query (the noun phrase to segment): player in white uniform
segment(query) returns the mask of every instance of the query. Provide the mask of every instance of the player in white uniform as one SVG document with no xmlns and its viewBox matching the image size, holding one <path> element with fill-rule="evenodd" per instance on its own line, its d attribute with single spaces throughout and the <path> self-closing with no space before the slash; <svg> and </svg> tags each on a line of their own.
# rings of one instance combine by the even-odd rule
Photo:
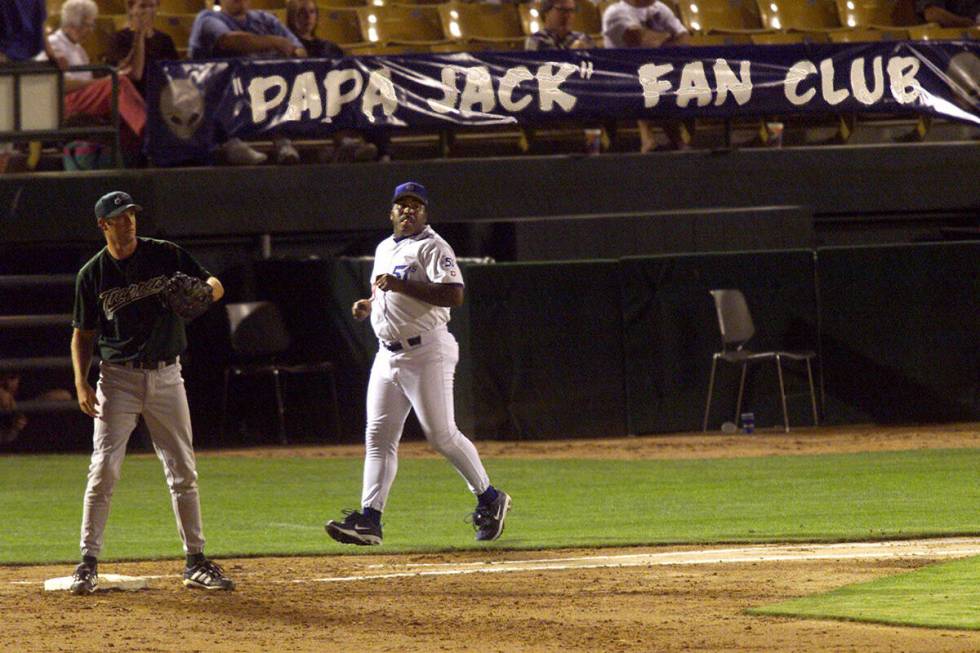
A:
<svg viewBox="0 0 980 653">
<path fill-rule="evenodd" d="M 450 307 L 462 305 L 465 287 L 452 247 L 427 225 L 428 196 L 424 186 L 410 181 L 395 188 L 390 216 L 394 234 L 378 245 L 372 275 L 372 297 L 356 301 L 351 309 L 355 319 L 362 320 L 370 316 L 373 329 L 379 340 L 379 350 L 372 367 L 367 395 L 366 446 L 361 511 L 348 511 L 345 520 L 326 522 L 326 532 L 338 542 L 374 546 L 382 542 L 381 516 L 397 470 L 397 451 L 405 420 L 413 407 L 430 444 L 453 464 L 479 501 L 473 517 L 477 541 L 495 540 L 501 535 L 512 498 L 492 486 L 474 444 L 459 431 L 454 420 L 453 385 L 459 345 L 446 326 L 450 318 Z"/>
</svg>

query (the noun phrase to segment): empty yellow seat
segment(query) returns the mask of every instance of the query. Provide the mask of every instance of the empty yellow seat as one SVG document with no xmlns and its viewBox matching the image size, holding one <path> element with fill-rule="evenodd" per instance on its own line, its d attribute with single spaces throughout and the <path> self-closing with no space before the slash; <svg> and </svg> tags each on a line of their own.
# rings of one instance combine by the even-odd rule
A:
<svg viewBox="0 0 980 653">
<path fill-rule="evenodd" d="M 108 51 L 114 34 L 116 30 L 116 23 L 117 17 L 113 15 L 98 15 L 96 19 L 96 24 L 92 32 L 80 43 L 87 53 L 92 64 L 99 64 L 104 63 L 106 54 Z"/>
<path fill-rule="evenodd" d="M 750 34 L 706 34 L 696 33 L 689 36 L 689 44 L 692 46 L 725 46 L 734 45 L 751 44 L 752 40 Z"/>
<path fill-rule="evenodd" d="M 907 31 L 910 39 L 915 40 L 934 40 L 938 41 L 947 40 L 975 40 L 980 39 L 980 27 L 944 28 L 932 25 L 910 26 Z"/>
<path fill-rule="evenodd" d="M 209 3 L 204 0 L 159 0 L 157 12 L 161 14 L 177 15 L 188 14 L 196 14 L 206 8 L 213 6 L 213 2 Z"/>
<path fill-rule="evenodd" d="M 285 0 L 249 0 L 248 8 L 252 10 L 262 10 L 269 11 L 279 9 L 285 9 L 286 4 Z"/>
<path fill-rule="evenodd" d="M 154 24 L 155 28 L 164 33 L 168 34 L 173 40 L 179 54 L 186 56 L 188 48 L 190 36 L 196 14 L 158 14 Z"/>
<path fill-rule="evenodd" d="M 523 47 L 525 35 L 518 10 L 513 4 L 467 4 L 451 2 L 437 7 L 445 34 L 451 39 L 470 43 L 477 47 L 481 44 L 491 44 L 504 49 Z"/>
<path fill-rule="evenodd" d="M 757 4 L 764 26 L 771 29 L 808 31 L 832 29 L 841 27 L 835 0 L 757 0 Z"/>
<path fill-rule="evenodd" d="M 806 33 L 798 32 L 774 32 L 772 33 L 754 34 L 750 35 L 751 43 L 759 45 L 771 45 L 790 44 L 813 43 L 826 43 L 829 41 L 827 33 L 823 32 L 810 32 Z"/>
<path fill-rule="evenodd" d="M 100 15 L 125 15 L 127 12 L 126 4 L 125 0 L 96 0 L 96 4 Z"/>
<path fill-rule="evenodd" d="M 367 42 L 382 46 L 433 44 L 442 43 L 448 40 L 443 32 L 438 11 L 433 6 L 392 4 L 383 6 L 369 6 L 356 9 L 362 33 L 366 38 Z"/>
<path fill-rule="evenodd" d="M 690 0 L 679 5 L 680 16 L 682 21 L 691 32 L 711 33 L 716 32 L 743 33 L 758 32 L 764 31 L 759 12 L 755 0 Z"/>
<path fill-rule="evenodd" d="M 337 8 L 319 7 L 316 34 L 319 38 L 331 41 L 347 49 L 353 46 L 365 45 L 367 41 L 360 28 L 360 20 L 357 10 L 352 8 Z"/>
<path fill-rule="evenodd" d="M 883 41 L 904 40 L 908 38 L 908 32 L 903 29 L 853 29 L 851 30 L 844 30 L 827 33 L 830 41 L 834 43 L 850 43 Z"/>
<path fill-rule="evenodd" d="M 370 4 L 377 4 L 366 0 L 316 0 L 317 7 L 321 9 L 321 14 L 323 8 L 332 8 L 349 7 L 349 8 L 366 6 Z"/>
<path fill-rule="evenodd" d="M 903 27 L 917 24 L 921 22 L 915 13 L 914 3 L 909 0 L 836 0 L 839 18 L 842 26 L 853 28 Z"/>
</svg>

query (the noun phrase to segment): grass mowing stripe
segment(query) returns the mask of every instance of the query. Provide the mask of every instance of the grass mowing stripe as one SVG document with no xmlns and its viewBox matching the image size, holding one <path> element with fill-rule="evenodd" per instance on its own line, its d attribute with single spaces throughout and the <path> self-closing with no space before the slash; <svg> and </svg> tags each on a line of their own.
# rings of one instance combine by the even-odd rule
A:
<svg viewBox="0 0 980 653">
<path fill-rule="evenodd" d="M 847 586 L 830 592 L 749 610 L 750 614 L 805 617 L 872 622 L 899 625 L 980 630 L 980 556 L 930 566 L 908 573 L 864 583 Z"/>
<path fill-rule="evenodd" d="M 490 546 L 505 548 L 540 548 L 639 544 L 862 539 L 980 532 L 976 471 L 980 466 L 980 450 L 957 449 L 834 455 L 698 460 L 486 460 L 492 480 L 515 497 L 504 538 Z M 322 522 L 359 503 L 362 462 L 357 459 L 201 457 L 198 462 L 208 553 L 217 556 L 363 552 L 332 543 L 322 531 Z M 87 461 L 83 456 L 20 456 L 0 458 L 0 510 L 6 527 L 0 531 L 0 563 L 36 563 L 75 560 Z M 370 552 L 430 551 L 479 547 L 464 520 L 475 504 L 457 473 L 442 459 L 403 459 L 384 519 L 385 545 Z M 155 457 L 129 456 L 114 497 L 103 556 L 107 559 L 179 557 L 180 547 L 160 464 Z"/>
</svg>

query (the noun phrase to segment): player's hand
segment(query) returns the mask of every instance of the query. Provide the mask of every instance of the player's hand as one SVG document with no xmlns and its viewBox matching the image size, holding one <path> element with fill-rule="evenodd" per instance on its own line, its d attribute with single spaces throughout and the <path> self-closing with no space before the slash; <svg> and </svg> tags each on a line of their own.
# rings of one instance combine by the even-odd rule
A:
<svg viewBox="0 0 980 653">
<path fill-rule="evenodd" d="M 386 291 L 401 292 L 404 287 L 404 281 L 398 277 L 386 273 L 378 276 L 375 280 L 375 286 L 382 291 Z"/>
<path fill-rule="evenodd" d="M 360 299 L 355 302 L 352 307 L 352 314 L 355 320 L 361 321 L 368 317 L 371 312 L 371 308 L 372 304 L 370 299 Z"/>
<path fill-rule="evenodd" d="M 79 406 L 82 412 L 89 416 L 94 418 L 98 417 L 98 402 L 95 390 L 91 386 L 87 381 L 82 385 L 76 386 Z"/>
</svg>

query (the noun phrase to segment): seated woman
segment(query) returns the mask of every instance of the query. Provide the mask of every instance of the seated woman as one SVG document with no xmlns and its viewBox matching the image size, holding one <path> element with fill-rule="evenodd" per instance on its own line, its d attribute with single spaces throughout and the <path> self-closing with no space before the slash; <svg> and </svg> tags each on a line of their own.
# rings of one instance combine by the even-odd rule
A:
<svg viewBox="0 0 980 653">
<path fill-rule="evenodd" d="M 316 58 L 338 58 L 346 55 L 341 47 L 331 41 L 317 37 L 315 32 L 318 20 L 318 8 L 314 0 L 287 0 L 287 27 L 300 40 L 309 56 Z M 334 134 L 334 143 L 321 151 L 319 155 L 321 162 L 356 162 L 377 160 L 380 156 L 387 159 L 388 137 L 381 132 L 371 133 L 363 138 L 356 132 L 349 129 Z"/>
<path fill-rule="evenodd" d="M 66 0 L 61 9 L 61 27 L 48 37 L 49 44 L 56 57 L 65 60 L 69 67 L 90 65 L 90 58 L 81 43 L 94 29 L 98 8 L 93 0 Z M 65 105 L 65 118 L 84 116 L 106 121 L 112 120 L 112 77 L 95 78 L 91 71 L 69 72 L 64 73 Z M 122 129 L 120 136 L 123 148 L 127 153 L 138 154 L 146 121 L 146 110 L 144 100 L 128 75 L 131 71 L 125 70 L 118 77 L 118 108 Z"/>
<path fill-rule="evenodd" d="M 126 0 L 128 26 L 115 32 L 106 56 L 106 61 L 126 72 L 144 97 L 147 76 L 150 64 L 155 61 L 178 60 L 179 56 L 173 40 L 168 34 L 154 29 L 154 23 L 159 0 Z"/>
</svg>

